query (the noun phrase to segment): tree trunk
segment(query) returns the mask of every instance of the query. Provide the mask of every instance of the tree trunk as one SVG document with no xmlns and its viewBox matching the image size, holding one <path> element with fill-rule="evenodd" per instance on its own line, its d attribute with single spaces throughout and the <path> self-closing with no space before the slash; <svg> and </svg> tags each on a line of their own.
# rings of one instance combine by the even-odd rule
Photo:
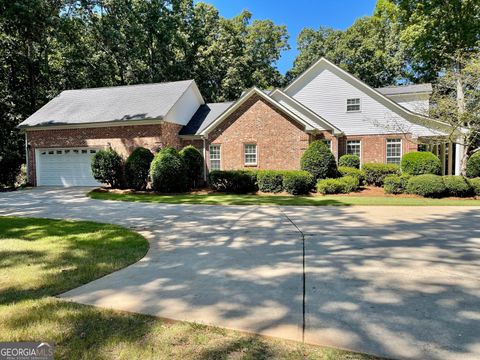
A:
<svg viewBox="0 0 480 360">
<path fill-rule="evenodd" d="M 465 99 L 464 86 L 462 76 L 462 69 L 463 67 L 459 56 L 455 66 L 456 80 L 457 106 L 459 119 L 458 123 L 462 125 L 462 119 L 465 112 Z M 461 174 L 464 175 L 466 174 L 466 166 L 468 155 L 468 135 L 463 136 L 464 143 L 463 154 L 461 154 Z"/>
</svg>

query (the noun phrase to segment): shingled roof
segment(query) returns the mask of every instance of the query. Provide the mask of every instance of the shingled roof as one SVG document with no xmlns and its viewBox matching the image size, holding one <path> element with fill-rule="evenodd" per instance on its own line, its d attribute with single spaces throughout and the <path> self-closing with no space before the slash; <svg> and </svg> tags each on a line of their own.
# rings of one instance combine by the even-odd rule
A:
<svg viewBox="0 0 480 360">
<path fill-rule="evenodd" d="M 64 91 L 20 124 L 19 127 L 26 127 L 56 125 L 84 124 L 108 122 L 161 119 L 165 117 L 175 104 L 194 81 L 190 80 L 182 81 L 148 84 L 95 88 Z"/>
<path fill-rule="evenodd" d="M 224 102 L 222 103 L 210 103 L 201 105 L 197 111 L 188 123 L 187 125 L 182 128 L 179 134 L 185 136 L 198 135 L 209 125 L 231 106 L 235 102 Z"/>
</svg>

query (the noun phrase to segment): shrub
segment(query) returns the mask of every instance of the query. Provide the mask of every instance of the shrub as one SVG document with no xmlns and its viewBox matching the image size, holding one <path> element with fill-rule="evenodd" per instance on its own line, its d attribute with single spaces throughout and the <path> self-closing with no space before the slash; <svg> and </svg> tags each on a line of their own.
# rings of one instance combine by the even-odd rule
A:
<svg viewBox="0 0 480 360">
<path fill-rule="evenodd" d="M 406 192 L 406 188 L 409 180 L 411 176 L 407 174 L 403 174 L 401 175 L 389 175 L 384 178 L 384 190 L 385 194 L 402 194 Z"/>
<path fill-rule="evenodd" d="M 349 176 L 339 178 L 335 179 L 327 179 L 319 180 L 316 187 L 318 192 L 322 194 L 338 194 L 342 193 L 346 194 L 358 190 L 359 186 L 359 182 L 357 177 Z"/>
<path fill-rule="evenodd" d="M 283 189 L 289 193 L 293 195 L 308 194 L 312 188 L 314 181 L 313 175 L 306 171 L 295 171 L 283 171 Z"/>
<path fill-rule="evenodd" d="M 389 175 L 400 175 L 400 169 L 398 165 L 392 164 L 370 163 L 362 165 L 362 169 L 365 173 L 365 179 L 366 183 L 370 185 L 383 186 L 384 178 Z"/>
<path fill-rule="evenodd" d="M 186 171 L 182 159 L 178 153 L 174 148 L 167 147 L 158 152 L 151 163 L 150 170 L 150 175 L 152 182 L 152 187 L 154 191 L 167 193 L 184 191 L 186 189 L 187 183 Z"/>
<path fill-rule="evenodd" d="M 312 174 L 315 180 L 321 179 L 325 178 L 336 177 L 338 172 L 336 162 L 334 156 L 327 145 L 321 141 L 315 141 L 310 144 L 308 148 L 302 156 L 301 161 L 301 166 L 302 170 L 307 171 Z"/>
<path fill-rule="evenodd" d="M 340 157 L 339 162 L 339 166 L 342 167 L 346 167 L 355 168 L 359 169 L 360 165 L 360 160 L 359 156 L 355 155 L 344 155 Z"/>
<path fill-rule="evenodd" d="M 477 152 L 472 154 L 467 161 L 466 170 L 466 176 L 470 178 L 480 177 L 480 151 Z"/>
<path fill-rule="evenodd" d="M 447 176 L 443 176 L 443 180 L 448 194 L 449 196 L 462 197 L 466 197 L 472 195 L 472 188 L 469 182 L 462 176 L 456 176 L 451 175 Z"/>
<path fill-rule="evenodd" d="M 214 170 L 209 173 L 209 183 L 211 188 L 217 191 L 237 193 L 243 193 L 254 192 L 258 190 L 256 183 L 256 179 L 257 175 L 255 171 L 239 170 L 224 171 L 218 170 Z"/>
<path fill-rule="evenodd" d="M 204 164 L 204 160 L 202 155 L 193 145 L 188 145 L 182 149 L 179 153 L 184 163 L 187 175 L 188 183 L 189 187 L 196 187 L 203 174 Z"/>
<path fill-rule="evenodd" d="M 93 177 L 98 181 L 105 184 L 109 185 L 113 188 L 120 187 L 122 183 L 123 173 L 123 160 L 121 156 L 113 149 L 110 148 L 106 150 L 99 150 L 92 158 L 91 166 Z"/>
<path fill-rule="evenodd" d="M 440 197 L 446 194 L 446 187 L 443 180 L 441 176 L 430 174 L 424 174 L 422 175 L 414 176 L 409 179 L 406 189 L 408 193 L 422 196 L 427 197 Z"/>
<path fill-rule="evenodd" d="M 138 147 L 133 151 L 127 159 L 125 163 L 125 177 L 128 187 L 132 188 L 136 190 L 144 190 L 147 186 L 150 167 L 152 161 L 154 157 L 150 150 L 142 147 Z"/>
<path fill-rule="evenodd" d="M 257 184 L 260 191 L 265 192 L 270 192 L 275 193 L 283 191 L 283 172 L 279 171 L 267 170 L 257 172 Z"/>
<path fill-rule="evenodd" d="M 472 188 L 473 193 L 477 196 L 480 196 L 480 177 L 476 177 L 478 178 L 473 178 L 468 180 L 469 183 Z"/>
<path fill-rule="evenodd" d="M 441 161 L 437 156 L 430 152 L 411 152 L 402 156 L 401 163 L 401 171 L 410 175 L 414 175 L 431 174 L 439 175 L 441 172 Z"/>
<path fill-rule="evenodd" d="M 359 181 L 360 186 L 364 183 L 365 179 L 365 172 L 362 170 L 356 168 L 343 166 L 340 166 L 338 169 L 341 175 L 344 176 L 351 176 L 356 177 Z"/>
<path fill-rule="evenodd" d="M 16 179 L 21 171 L 22 161 L 22 157 L 20 153 L 14 150 L 6 149 L 6 151 L 0 151 L 0 187 L 7 187 L 7 188 L 15 186 Z"/>
</svg>

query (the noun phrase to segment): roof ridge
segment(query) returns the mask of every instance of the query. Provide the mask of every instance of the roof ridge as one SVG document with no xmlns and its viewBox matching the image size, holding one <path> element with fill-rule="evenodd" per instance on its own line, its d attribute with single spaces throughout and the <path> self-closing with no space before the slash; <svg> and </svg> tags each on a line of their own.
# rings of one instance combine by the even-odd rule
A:
<svg viewBox="0 0 480 360">
<path fill-rule="evenodd" d="M 69 89 L 61 91 L 61 93 L 68 92 L 84 91 L 91 90 L 95 90 L 106 89 L 110 88 L 113 89 L 117 88 L 134 87 L 148 86 L 164 84 L 168 84 L 186 82 L 193 82 L 196 80 L 192 79 L 188 79 L 184 80 L 172 81 L 163 82 L 149 83 L 135 84 L 123 85 L 105 86 L 89 88 L 73 89 Z"/>
</svg>

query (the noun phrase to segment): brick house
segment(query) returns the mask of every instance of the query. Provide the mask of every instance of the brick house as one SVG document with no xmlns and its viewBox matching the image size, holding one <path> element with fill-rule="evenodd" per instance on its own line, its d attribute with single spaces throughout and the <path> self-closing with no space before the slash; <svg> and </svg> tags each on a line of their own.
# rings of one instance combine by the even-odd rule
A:
<svg viewBox="0 0 480 360">
<path fill-rule="evenodd" d="M 264 91 L 254 88 L 248 90 L 235 102 L 206 104 L 194 80 L 164 83 L 64 91 L 18 126 L 25 132 L 29 182 L 38 185 L 89 186 L 99 185 L 91 175 L 90 159 L 101 148 L 112 147 L 125 157 L 136 147 L 142 146 L 154 151 L 166 146 L 179 148 L 191 143 L 204 154 L 206 173 L 213 169 L 299 169 L 301 156 L 312 140 L 321 140 L 327 143 L 337 159 L 344 154 L 357 154 L 363 162 L 399 163 L 402 154 L 424 148 L 437 153 L 443 160 L 444 173 L 459 173 L 461 146 L 450 142 L 446 135 L 452 133 L 448 126 L 427 117 L 431 84 L 426 84 L 373 89 L 327 60 L 322 58 L 282 90 Z"/>
</svg>

